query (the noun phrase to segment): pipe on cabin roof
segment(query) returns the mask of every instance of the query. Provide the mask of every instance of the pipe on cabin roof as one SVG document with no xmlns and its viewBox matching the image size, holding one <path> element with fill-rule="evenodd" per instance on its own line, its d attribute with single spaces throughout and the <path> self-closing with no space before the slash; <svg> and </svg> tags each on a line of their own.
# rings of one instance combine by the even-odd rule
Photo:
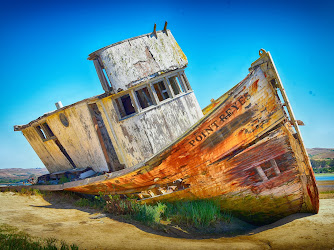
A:
<svg viewBox="0 0 334 250">
<path fill-rule="evenodd" d="M 57 110 L 63 108 L 63 105 L 61 101 L 57 101 L 59 102 L 55 103 L 55 105 L 57 109 Z"/>
</svg>

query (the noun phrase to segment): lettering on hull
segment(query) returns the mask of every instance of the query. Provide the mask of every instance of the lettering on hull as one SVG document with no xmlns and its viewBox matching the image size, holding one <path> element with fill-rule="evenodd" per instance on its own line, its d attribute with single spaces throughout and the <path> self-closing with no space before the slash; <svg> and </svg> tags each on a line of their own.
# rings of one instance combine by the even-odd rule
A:
<svg viewBox="0 0 334 250">
<path fill-rule="evenodd" d="M 215 120 L 206 128 L 199 133 L 195 138 L 190 141 L 189 142 L 190 145 L 194 147 L 196 144 L 197 146 L 199 142 L 200 143 L 216 131 L 222 125 L 228 121 L 230 117 L 244 105 L 251 97 L 247 92 L 240 97 L 222 113 L 219 117 L 219 119 Z"/>
</svg>

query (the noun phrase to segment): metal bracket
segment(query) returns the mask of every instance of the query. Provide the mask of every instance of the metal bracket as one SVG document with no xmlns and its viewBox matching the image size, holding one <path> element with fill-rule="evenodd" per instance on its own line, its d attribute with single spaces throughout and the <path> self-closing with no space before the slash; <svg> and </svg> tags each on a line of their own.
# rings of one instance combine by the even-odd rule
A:
<svg viewBox="0 0 334 250">
<path fill-rule="evenodd" d="M 152 33 L 156 36 L 157 39 L 156 25 L 155 23 L 154 25 L 154 29 Z"/>
<path fill-rule="evenodd" d="M 165 21 L 165 23 L 164 27 L 163 32 L 165 32 L 168 37 L 167 28 L 167 21 Z"/>
</svg>

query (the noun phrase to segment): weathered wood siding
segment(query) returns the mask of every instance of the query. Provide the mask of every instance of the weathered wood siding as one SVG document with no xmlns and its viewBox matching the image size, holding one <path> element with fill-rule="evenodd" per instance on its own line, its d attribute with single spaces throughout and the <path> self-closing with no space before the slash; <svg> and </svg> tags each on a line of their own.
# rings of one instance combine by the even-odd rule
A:
<svg viewBox="0 0 334 250">
<path fill-rule="evenodd" d="M 41 138 L 37 132 L 34 127 L 29 127 L 21 131 L 34 150 L 45 166 L 50 173 L 70 169 L 72 169 L 72 166 L 57 146 L 53 141 L 44 142 Z"/>
<path fill-rule="evenodd" d="M 121 162 L 130 167 L 147 159 L 175 140 L 200 119 L 203 115 L 193 92 L 188 92 L 189 93 L 176 97 L 157 106 L 151 107 L 149 110 L 123 120 L 119 120 L 117 113 L 113 104 L 111 98 L 107 97 L 102 100 L 104 106 L 111 123 L 111 125 L 115 132 L 116 138 L 113 138 L 114 145 L 118 145 L 118 155 L 122 158 L 122 153 L 125 158 Z M 110 127 L 108 131 L 111 136 L 112 134 Z M 103 119 L 107 119 L 104 113 Z M 104 121 L 106 125 L 109 121 Z M 99 106 L 101 112 L 101 103 Z"/>
<path fill-rule="evenodd" d="M 69 126 L 65 127 L 61 122 L 59 118 L 59 113 L 48 117 L 46 120 L 54 133 L 68 153 L 78 168 L 92 167 L 96 171 L 108 171 L 108 167 L 104 157 L 103 153 L 92 119 L 90 112 L 86 103 L 82 103 L 63 111 L 69 122 Z"/>
<path fill-rule="evenodd" d="M 65 149 L 77 168 L 82 168 L 91 167 L 96 171 L 108 171 L 108 167 L 94 126 L 90 112 L 86 103 L 82 103 L 63 110 L 60 112 L 48 116 L 45 120 L 56 137 Z M 23 132 L 38 155 L 46 166 L 50 173 L 62 170 L 73 169 L 66 158 L 52 139 L 43 142 L 33 127 L 23 130 Z M 60 113 L 64 113 L 69 122 L 69 126 L 67 127 L 62 124 L 59 118 Z"/>
<path fill-rule="evenodd" d="M 203 115 L 193 92 L 188 92 L 151 108 L 147 111 L 139 113 L 126 119 L 120 121 L 110 97 L 107 97 L 96 103 L 104 123 L 106 129 L 116 153 L 111 160 L 118 161 L 128 167 L 133 166 L 144 161 L 161 150 L 167 145 L 175 140 L 200 119 Z M 47 123 L 54 134 L 66 151 L 77 168 L 81 168 L 92 167 L 96 172 L 108 171 L 108 167 L 87 103 L 81 103 L 58 112 L 51 115 L 42 121 Z M 49 171 L 51 173 L 58 171 L 72 169 L 73 167 L 53 140 L 43 141 L 32 126 L 23 130 L 25 136 Z M 69 123 L 68 127 L 64 126 L 59 118 L 61 112 L 65 115 Z"/>
<path fill-rule="evenodd" d="M 150 34 L 127 40 L 107 47 L 96 52 L 105 69 L 112 86 L 117 93 L 119 89 L 125 90 L 138 84 L 143 81 L 154 77 L 162 73 L 185 67 L 188 62 L 186 57 L 177 43 L 169 30 L 167 30 L 168 35 L 163 32 L 158 32 L 157 36 Z"/>
</svg>

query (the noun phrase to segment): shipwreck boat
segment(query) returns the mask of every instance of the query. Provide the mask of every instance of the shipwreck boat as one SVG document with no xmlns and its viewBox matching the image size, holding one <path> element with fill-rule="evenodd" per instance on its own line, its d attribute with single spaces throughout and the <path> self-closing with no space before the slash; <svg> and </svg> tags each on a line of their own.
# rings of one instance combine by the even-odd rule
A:
<svg viewBox="0 0 334 250">
<path fill-rule="evenodd" d="M 298 126 L 281 81 L 269 52 L 261 49 L 259 59 L 252 63 L 247 76 L 230 90 L 201 111 L 184 71 L 189 62 L 165 24 L 164 30 L 136 37 L 105 47 L 90 54 L 88 59 L 93 61 L 105 93 L 64 107 L 57 103 L 58 109 L 42 116 L 25 125 L 14 126 L 14 131 L 21 131 L 49 171 L 49 175 L 40 177 L 34 188 L 45 190 L 65 190 L 89 194 L 110 194 L 135 195 L 144 202 L 169 201 L 213 198 L 219 200 L 222 208 L 227 209 L 251 221 L 260 223 L 273 221 L 293 213 L 302 212 L 318 213 L 319 197 L 314 175 Z"/>
</svg>

